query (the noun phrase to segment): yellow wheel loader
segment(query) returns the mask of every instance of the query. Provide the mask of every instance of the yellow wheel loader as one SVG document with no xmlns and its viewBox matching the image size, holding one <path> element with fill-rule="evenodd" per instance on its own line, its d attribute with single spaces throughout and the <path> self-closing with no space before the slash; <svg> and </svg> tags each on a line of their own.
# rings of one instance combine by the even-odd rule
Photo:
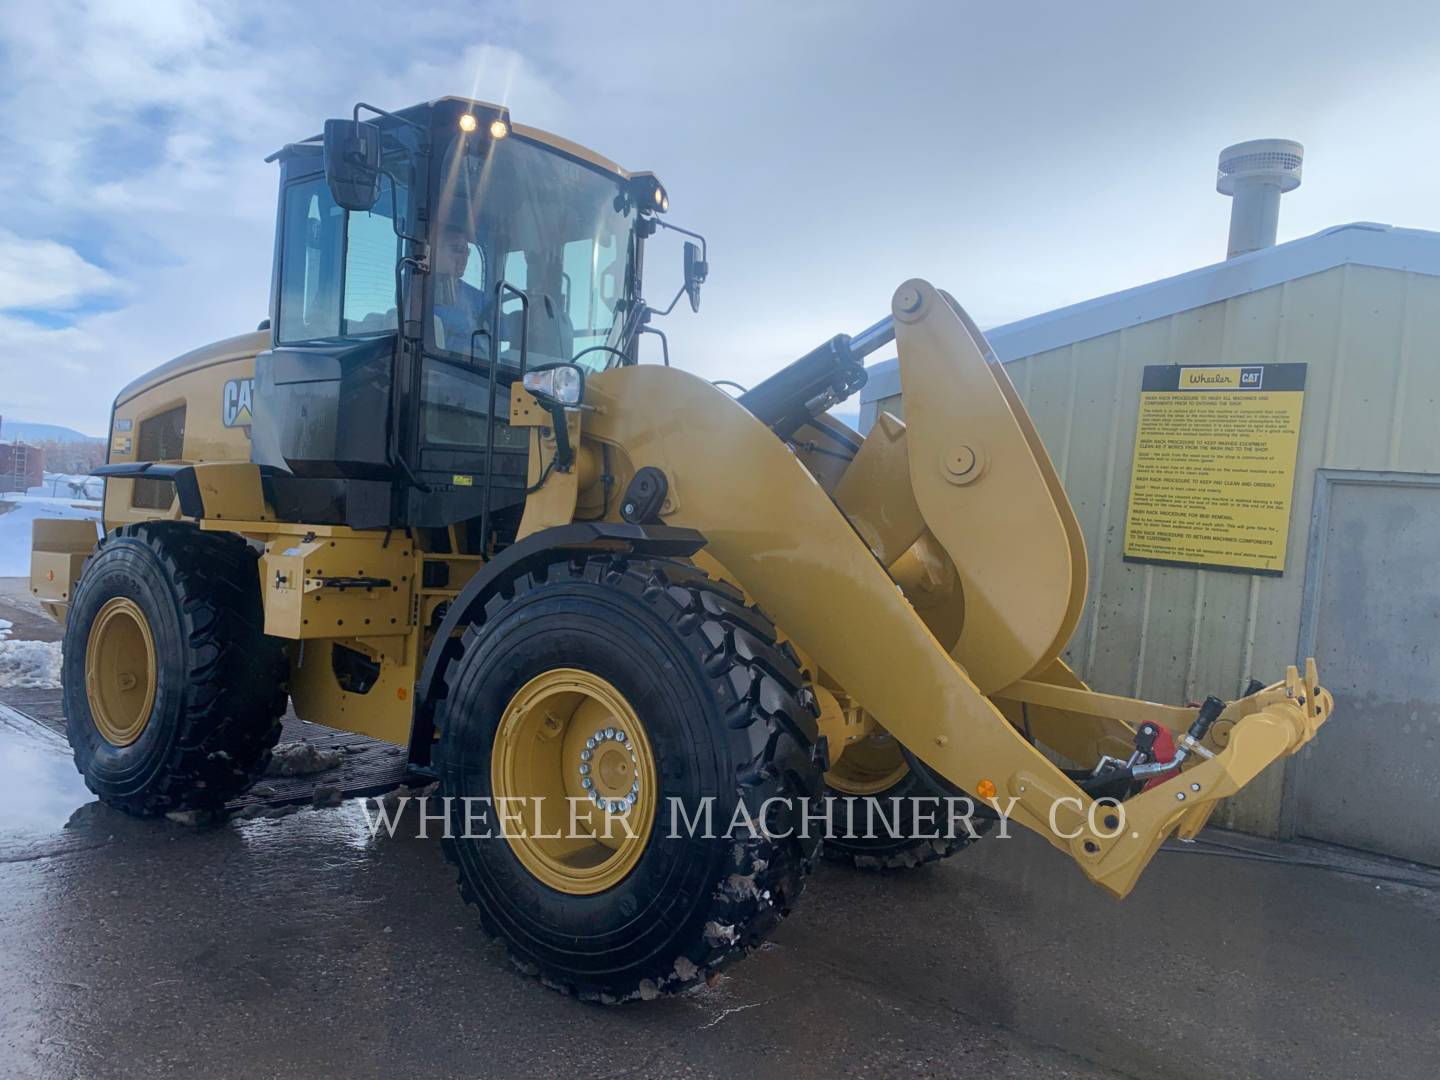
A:
<svg viewBox="0 0 1440 1080">
<path fill-rule="evenodd" d="M 63 681 L 70 740 L 88 786 L 110 805 L 138 815 L 223 806 L 265 769 L 287 701 L 301 718 L 405 746 L 413 771 L 435 778 L 462 893 L 525 969 L 582 998 L 625 999 L 684 989 L 752 949 L 793 905 L 820 847 L 874 868 L 911 865 L 957 851 L 999 819 L 1038 832 L 1105 890 L 1123 898 L 1167 836 L 1196 834 L 1217 802 L 1311 739 L 1332 709 L 1311 662 L 1237 700 L 1178 707 L 1094 693 L 1059 659 L 1085 602 L 1086 560 L 1080 528 L 1029 417 L 983 336 L 952 297 L 917 279 L 901 284 L 884 319 L 855 336 L 839 335 L 738 396 L 670 364 L 657 319 L 686 297 L 695 309 L 709 266 L 703 238 L 667 223 L 668 194 L 653 174 L 629 171 L 567 140 L 514 123 L 504 107 L 451 97 L 391 113 L 366 105 L 275 154 L 280 180 L 270 317 L 259 330 L 184 355 L 128 385 L 114 401 L 100 541 L 84 522 L 37 524 L 31 586 L 65 627 Z M 908 417 L 883 414 L 863 438 L 826 413 L 864 382 L 864 357 L 894 342 Z M 643 299 L 646 243 L 663 227 L 684 234 L 684 283 L 662 312 Z M 664 363 L 637 362 L 645 333 Z"/>
</svg>

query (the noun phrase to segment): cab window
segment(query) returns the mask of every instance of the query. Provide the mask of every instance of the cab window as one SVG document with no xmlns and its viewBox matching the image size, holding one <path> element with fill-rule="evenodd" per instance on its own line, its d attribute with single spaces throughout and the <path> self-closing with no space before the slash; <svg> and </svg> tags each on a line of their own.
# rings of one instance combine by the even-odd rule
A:
<svg viewBox="0 0 1440 1080">
<path fill-rule="evenodd" d="M 384 178 L 380 202 L 369 212 L 349 211 L 344 270 L 344 298 L 342 310 L 342 334 L 347 336 L 397 328 L 397 305 L 396 266 L 400 255 L 398 238 L 389 215 L 388 178 Z"/>
<path fill-rule="evenodd" d="M 617 304 L 624 287 L 622 277 L 626 261 L 619 247 L 616 234 L 610 234 L 571 241 L 565 245 L 563 257 L 564 307 L 574 333 L 574 347 L 577 357 L 590 347 L 607 344 L 616 320 Z M 602 369 L 612 362 L 612 357 L 601 349 L 580 357 L 580 363 L 592 369 Z"/>
<path fill-rule="evenodd" d="M 282 227 L 282 251 L 277 341 L 288 344 L 396 330 L 396 267 L 400 254 L 400 240 L 394 229 L 390 177 L 383 177 L 380 197 L 372 211 L 345 211 L 336 205 L 322 176 L 292 183 L 286 191 Z M 401 186 L 395 200 L 403 217 L 405 210 L 406 192 Z"/>
</svg>

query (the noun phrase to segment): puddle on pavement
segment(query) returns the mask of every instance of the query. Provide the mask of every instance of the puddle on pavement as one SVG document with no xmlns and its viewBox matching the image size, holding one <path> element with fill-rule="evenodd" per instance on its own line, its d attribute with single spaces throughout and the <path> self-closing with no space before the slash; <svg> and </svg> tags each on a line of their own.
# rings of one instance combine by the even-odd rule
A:
<svg viewBox="0 0 1440 1080">
<path fill-rule="evenodd" d="M 246 847 L 262 849 L 292 845 L 298 838 L 344 847 L 353 851 L 364 852 L 372 850 L 391 839 L 379 818 L 373 802 L 366 805 L 366 800 L 352 797 L 339 806 L 316 809 L 303 807 L 286 816 L 234 821 L 239 835 Z M 408 839 L 414 835 L 413 826 L 407 834 L 403 827 L 397 827 L 395 834 L 396 839 Z M 439 826 L 431 823 L 430 835 L 438 835 Z"/>
<path fill-rule="evenodd" d="M 0 715 L 0 838 L 8 840 L 27 839 L 60 831 L 78 808 L 96 800 L 75 768 L 68 745 L 58 736 L 37 724 L 22 718 Z"/>
<path fill-rule="evenodd" d="M 74 766 L 69 746 L 62 737 L 25 717 L 0 711 L 0 849 L 16 846 L 24 848 L 37 839 L 61 833 L 67 825 L 78 827 L 97 813 L 103 817 L 113 814 L 98 803 Z M 306 807 L 276 820 L 237 821 L 239 838 L 249 848 L 291 845 L 298 838 L 343 846 L 362 853 L 390 840 L 378 817 L 376 804 L 363 805 L 360 799 L 348 799 L 341 806 L 316 810 Z M 415 835 L 415 806 L 406 809 L 394 834 L 405 840 Z M 106 822 L 106 829 L 112 829 L 125 818 L 114 814 L 115 820 Z M 440 826 L 432 820 L 429 830 L 437 836 Z"/>
</svg>

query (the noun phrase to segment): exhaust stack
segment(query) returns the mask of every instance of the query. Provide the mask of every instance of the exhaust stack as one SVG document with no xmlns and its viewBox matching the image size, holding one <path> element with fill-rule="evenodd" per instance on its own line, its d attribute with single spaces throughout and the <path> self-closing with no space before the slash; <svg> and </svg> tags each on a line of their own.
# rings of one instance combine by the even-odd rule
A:
<svg viewBox="0 0 1440 1080">
<path fill-rule="evenodd" d="M 1233 198 L 1227 259 L 1275 245 L 1277 235 L 1280 195 L 1300 186 L 1304 147 L 1298 142 L 1280 139 L 1262 139 L 1235 144 L 1221 151 L 1218 162 L 1217 191 Z"/>
</svg>

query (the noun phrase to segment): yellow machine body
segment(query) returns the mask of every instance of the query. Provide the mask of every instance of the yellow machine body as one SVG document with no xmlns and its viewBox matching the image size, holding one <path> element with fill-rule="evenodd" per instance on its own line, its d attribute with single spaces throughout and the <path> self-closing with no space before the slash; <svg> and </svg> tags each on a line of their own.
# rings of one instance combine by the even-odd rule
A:
<svg viewBox="0 0 1440 1080">
<path fill-rule="evenodd" d="M 1219 799 L 1234 793 L 1270 763 L 1301 748 L 1328 717 L 1333 703 L 1310 665 L 1227 707 L 1183 772 L 1125 801 L 1119 826 L 1038 747 L 1085 767 L 1129 752 L 1142 721 L 1185 732 L 1197 711 L 1092 692 L 1058 659 L 1082 612 L 1087 564 L 1080 529 L 1052 465 L 1004 370 L 958 305 L 923 280 L 902 284 L 892 306 L 908 423 L 883 413 L 851 461 L 824 450 L 837 442 L 834 422 L 823 416 L 785 442 L 715 385 L 677 368 L 633 364 L 598 372 L 586 384 L 584 407 L 565 414 L 576 461 L 571 470 L 545 470 L 557 450 L 551 418 L 517 382 L 512 389 L 510 423 L 531 429 L 530 494 L 517 539 L 580 520 L 621 521 L 618 492 L 646 465 L 664 470 L 669 485 L 660 520 L 704 534 L 698 564 L 736 584 L 770 615 L 801 656 L 822 705 L 820 722 L 834 761 L 865 735 L 884 729 L 934 773 L 1045 837 L 1111 893 L 1126 895 L 1165 837 L 1197 833 Z M 402 744 L 410 737 L 419 674 L 442 611 L 485 562 L 456 543 L 432 552 L 421 534 L 280 522 L 267 506 L 236 390 L 250 375 L 266 336 L 256 333 L 200 350 L 142 379 L 117 401 L 110 460 L 134 460 L 139 423 L 179 406 L 186 408 L 179 461 L 194 463 L 205 509 L 200 528 L 236 532 L 263 546 L 261 576 L 267 633 L 292 641 L 291 700 L 302 718 Z M 60 619 L 94 535 L 48 525 L 36 531 L 32 587 Z M 134 480 L 107 481 L 105 525 L 181 515 L 178 505 L 137 504 Z"/>
</svg>

